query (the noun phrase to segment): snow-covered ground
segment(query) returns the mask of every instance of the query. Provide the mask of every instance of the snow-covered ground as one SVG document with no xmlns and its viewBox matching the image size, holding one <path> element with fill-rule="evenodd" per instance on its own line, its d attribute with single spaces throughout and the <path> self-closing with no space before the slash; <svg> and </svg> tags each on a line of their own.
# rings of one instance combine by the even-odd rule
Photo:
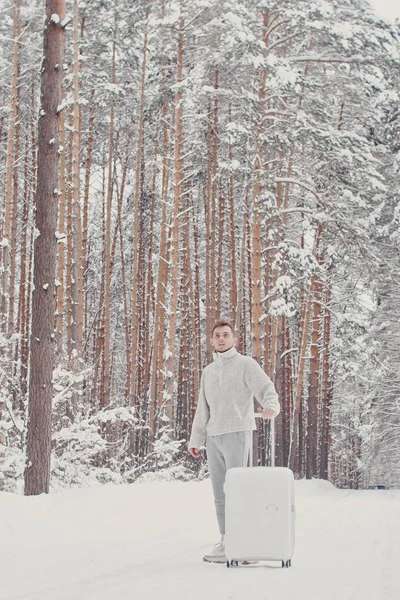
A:
<svg viewBox="0 0 400 600">
<path fill-rule="evenodd" d="M 38 497 L 26 497 L 4 493 L 0 493 L 0 600 L 229 600 L 398 600 L 400 596 L 400 491 L 361 491 L 339 490 L 323 481 L 296 481 L 297 507 L 296 547 L 292 569 L 282 569 L 278 563 L 262 563 L 227 570 L 226 566 L 202 563 L 202 556 L 218 538 L 209 480 L 198 483 L 146 483 L 127 486 L 112 486 L 66 491 Z"/>
</svg>

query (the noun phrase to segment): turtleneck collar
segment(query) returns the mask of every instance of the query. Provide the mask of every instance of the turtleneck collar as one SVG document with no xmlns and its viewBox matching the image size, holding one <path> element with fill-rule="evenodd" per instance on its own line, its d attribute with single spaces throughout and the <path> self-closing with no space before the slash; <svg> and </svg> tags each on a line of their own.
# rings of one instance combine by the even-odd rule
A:
<svg viewBox="0 0 400 600">
<path fill-rule="evenodd" d="M 221 365 L 225 363 L 235 357 L 238 353 L 235 347 L 233 345 L 233 347 L 226 351 L 222 353 L 218 352 L 214 352 L 213 354 L 214 362 L 219 365 Z"/>
</svg>

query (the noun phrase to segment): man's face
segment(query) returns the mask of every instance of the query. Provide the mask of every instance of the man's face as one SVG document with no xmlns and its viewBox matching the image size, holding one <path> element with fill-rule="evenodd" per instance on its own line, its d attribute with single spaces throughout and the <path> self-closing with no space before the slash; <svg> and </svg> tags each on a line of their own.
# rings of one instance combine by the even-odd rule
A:
<svg viewBox="0 0 400 600">
<path fill-rule="evenodd" d="M 213 333 L 213 337 L 211 338 L 211 342 L 212 346 L 216 351 L 220 352 L 224 352 L 228 350 L 233 347 L 237 340 L 234 336 L 232 331 L 229 326 L 222 326 L 216 328 Z"/>
</svg>

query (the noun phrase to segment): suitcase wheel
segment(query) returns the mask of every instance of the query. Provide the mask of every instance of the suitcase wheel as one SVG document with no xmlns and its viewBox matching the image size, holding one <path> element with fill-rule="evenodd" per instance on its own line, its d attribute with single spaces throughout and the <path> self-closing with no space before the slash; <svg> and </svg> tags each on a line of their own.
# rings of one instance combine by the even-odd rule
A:
<svg viewBox="0 0 400 600">
<path fill-rule="evenodd" d="M 232 567 L 235 566 L 237 567 L 239 563 L 238 562 L 237 560 L 233 560 L 229 561 L 228 559 L 227 564 L 227 566 L 228 568 L 232 566 Z"/>
<path fill-rule="evenodd" d="M 286 561 L 282 560 L 282 568 L 289 568 L 291 565 L 291 561 L 290 559 Z"/>
</svg>

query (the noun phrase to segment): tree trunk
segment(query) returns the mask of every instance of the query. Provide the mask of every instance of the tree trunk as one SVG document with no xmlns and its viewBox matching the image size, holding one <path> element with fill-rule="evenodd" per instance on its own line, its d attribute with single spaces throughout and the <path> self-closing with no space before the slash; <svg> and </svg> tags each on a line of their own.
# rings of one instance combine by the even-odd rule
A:
<svg viewBox="0 0 400 600">
<path fill-rule="evenodd" d="M 86 333 L 88 329 L 87 296 L 87 281 L 88 259 L 88 227 L 89 205 L 89 193 L 92 161 L 93 141 L 93 135 L 95 115 L 94 112 L 94 99 L 95 95 L 93 89 L 92 91 L 91 98 L 92 100 L 89 117 L 89 127 L 87 143 L 87 151 L 85 177 L 83 205 L 82 236 L 82 255 L 81 259 L 82 275 L 82 287 L 84 294 L 84 309 L 83 328 Z"/>
<path fill-rule="evenodd" d="M 245 180 L 244 189 L 244 199 L 242 209 L 242 223 L 241 240 L 239 265 L 237 302 L 236 309 L 235 330 L 239 336 L 238 347 L 239 351 L 243 352 L 244 337 L 242 335 L 242 325 L 244 321 L 244 313 L 243 309 L 244 305 L 245 271 L 247 244 L 247 225 L 249 220 L 248 189 L 247 183 Z"/>
<path fill-rule="evenodd" d="M 64 323 L 64 296 L 65 292 L 64 277 L 65 249 L 66 234 L 65 231 L 65 212 L 66 190 L 66 171 L 65 148 L 65 111 L 63 110 L 60 115 L 60 144 L 63 149 L 60 155 L 60 195 L 59 204 L 58 243 L 57 247 L 58 251 L 57 290 L 56 326 L 57 344 L 58 354 L 60 354 L 62 349 L 62 338 Z M 65 94 L 63 87 L 62 92 L 62 100 L 64 100 Z"/>
<path fill-rule="evenodd" d="M 289 467 L 295 471 L 295 465 L 299 427 L 302 425 L 299 419 L 299 414 L 302 398 L 304 376 L 306 359 L 306 351 L 307 347 L 311 314 L 311 309 L 312 297 L 314 293 L 316 284 L 316 276 L 312 275 L 308 292 L 306 292 L 304 300 L 304 311 L 302 321 L 302 327 L 301 338 L 299 344 L 299 350 L 297 382 L 294 400 L 294 406 L 293 417 L 291 427 L 289 462 Z M 322 228 L 319 224 L 316 236 L 315 247 L 315 252 L 317 254 L 321 238 Z"/>
<path fill-rule="evenodd" d="M 317 442 L 318 422 L 319 377 L 320 365 L 320 350 L 319 345 L 320 341 L 321 309 L 321 283 L 316 279 L 313 303 L 312 328 L 311 333 L 311 352 L 309 382 L 308 395 L 308 419 L 307 442 L 307 464 L 306 477 L 309 479 L 317 475 L 318 446 Z"/>
<path fill-rule="evenodd" d="M 219 125 L 218 120 L 218 104 L 219 70 L 215 70 L 215 82 L 214 87 L 215 91 L 214 98 L 213 118 L 212 131 L 212 164 L 211 179 L 210 216 L 211 220 L 210 225 L 210 241 L 211 245 L 210 266 L 210 299 L 211 303 L 209 308 L 211 317 L 211 328 L 219 316 L 217 310 L 217 287 L 216 264 L 216 256 L 217 244 L 216 240 L 217 224 L 217 193 L 218 155 L 218 129 Z"/>
<path fill-rule="evenodd" d="M 200 298 L 200 284 L 199 245 L 199 230 L 197 218 L 199 211 L 197 206 L 195 206 L 196 213 L 195 213 L 193 225 L 194 253 L 194 279 L 193 300 L 194 304 L 193 311 L 193 338 L 194 342 L 193 373 L 193 394 L 191 399 L 190 416 L 190 426 L 191 428 L 195 413 L 199 391 L 199 384 L 200 374 L 202 367 L 201 333 Z"/>
<path fill-rule="evenodd" d="M 10 103 L 9 126 L 7 136 L 6 169 L 5 184 L 4 212 L 2 228 L 2 272 L 1 323 L 4 332 L 7 332 L 7 320 L 10 300 L 9 296 L 10 292 L 10 255 L 15 249 L 11 248 L 11 242 L 10 238 L 13 200 L 13 182 L 14 170 L 16 126 L 18 95 L 18 74 L 19 56 L 20 6 L 20 0 L 16 0 L 14 4 L 12 33 L 13 41 L 13 48 L 12 71 L 10 90 Z"/>
<path fill-rule="evenodd" d="M 212 351 L 209 340 L 210 340 L 214 317 L 211 310 L 213 294 L 212 286 L 212 277 L 211 273 L 212 269 L 211 260 L 215 249 L 212 247 L 211 234 L 212 225 L 211 196 L 212 162 L 212 146 L 211 142 L 212 138 L 211 117 L 211 102 L 210 100 L 208 105 L 207 148 L 207 164 L 206 187 L 204 191 L 204 211 L 205 225 L 206 245 L 205 268 L 205 279 L 206 291 L 205 295 L 206 313 L 206 338 L 207 342 L 206 347 L 206 363 L 211 362 Z"/>
<path fill-rule="evenodd" d="M 34 269 L 34 290 L 32 300 L 32 327 L 30 353 L 30 371 L 27 449 L 27 461 L 25 471 L 25 495 L 48 493 L 50 480 L 52 394 L 52 380 L 54 355 L 55 351 L 54 318 L 56 305 L 55 286 L 57 250 L 56 230 L 57 226 L 59 191 L 59 117 L 58 108 L 60 104 L 63 72 L 64 29 L 61 24 L 65 16 L 65 0 L 46 0 L 46 22 L 44 30 L 44 56 L 41 73 L 41 103 L 38 130 L 37 202 L 36 209 L 36 227 L 38 234 L 35 240 Z"/>
<path fill-rule="evenodd" d="M 260 75 L 258 126 L 256 148 L 256 155 L 254 164 L 253 181 L 253 200 L 252 223 L 252 231 L 251 235 L 252 241 L 251 280 L 252 292 L 252 314 L 251 318 L 252 332 L 252 356 L 261 365 L 261 336 L 262 332 L 261 317 L 262 312 L 261 305 L 262 278 L 261 273 L 261 230 L 260 197 L 262 189 L 263 167 L 263 154 L 264 146 L 263 135 L 265 127 L 264 115 L 266 100 L 266 85 L 268 69 L 263 68 Z M 264 31 L 267 31 L 269 20 L 269 11 L 267 9 L 263 11 L 263 21 Z M 267 49 L 269 41 L 267 33 L 264 36 L 264 44 Z"/>
<path fill-rule="evenodd" d="M 66 283 L 65 287 L 66 295 L 66 317 L 67 339 L 67 350 L 68 356 L 72 356 L 73 342 L 72 330 L 73 312 L 73 291 L 72 287 L 73 251 L 72 211 L 73 207 L 72 181 L 73 171 L 72 163 L 73 159 L 73 109 L 69 110 L 69 128 L 70 132 L 69 136 L 68 159 L 68 180 L 69 184 L 67 190 L 67 246 L 66 269 Z"/>
<path fill-rule="evenodd" d="M 31 327 L 31 308 L 32 306 L 31 299 L 33 272 L 33 257 L 34 235 L 34 221 L 32 220 L 30 227 L 28 248 L 30 253 L 27 252 L 28 266 L 27 287 L 26 294 L 26 311 L 25 322 L 21 326 L 21 391 L 25 397 L 28 390 L 28 374 L 29 352 L 30 342 L 29 338 Z M 31 199 L 33 212 L 35 210 L 36 202 L 36 177 L 37 163 L 36 140 L 36 129 L 35 124 L 36 114 L 32 114 L 31 127 L 31 184 L 32 194 Z M 32 108 L 34 104 L 35 93 L 34 86 L 32 86 Z"/>
<path fill-rule="evenodd" d="M 154 252 L 154 238 L 155 236 L 154 227 L 156 192 L 158 144 L 158 139 L 155 143 L 154 153 L 152 186 L 148 242 L 147 257 L 147 277 L 144 302 L 145 306 L 143 324 L 145 335 L 145 341 L 142 353 L 142 359 L 144 366 L 144 374 L 143 389 L 149 401 L 151 368 L 151 349 L 154 348 L 154 337 L 150 335 L 150 331 L 154 329 L 151 325 L 151 316 L 154 315 L 155 309 L 154 276 L 153 271 L 152 256 Z"/>
<path fill-rule="evenodd" d="M 186 438 L 188 431 L 189 412 L 190 400 L 190 375 L 189 366 L 190 362 L 189 353 L 189 334 L 191 325 L 190 320 L 191 306 L 190 308 L 191 293 L 190 295 L 191 285 L 190 261 L 189 252 L 189 231 L 188 212 L 182 217 L 181 230 L 181 245 L 182 267 L 182 275 L 180 285 L 180 316 L 181 320 L 179 352 L 179 359 L 176 420 L 175 429 L 178 439 Z"/>
<path fill-rule="evenodd" d="M 104 353 L 103 359 L 102 384 L 102 396 L 101 407 L 108 407 L 110 400 L 110 371 L 111 367 L 110 354 L 110 325 L 111 311 L 110 307 L 111 299 L 111 230 L 112 208 L 113 186 L 114 135 L 114 118 L 115 112 L 114 99 L 112 99 L 110 114 L 109 149 L 108 152 L 108 178 L 105 223 L 104 256 L 104 317 L 103 321 L 104 331 L 103 349 Z M 115 86 L 116 78 L 116 42 L 115 38 L 116 32 L 114 32 L 114 36 L 112 56 L 112 64 L 111 83 Z"/>
<path fill-rule="evenodd" d="M 322 359 L 322 425 L 320 451 L 320 467 L 319 476 L 323 479 L 328 479 L 329 452 L 330 448 L 330 423 L 331 387 L 330 374 L 329 353 L 331 321 L 330 303 L 331 297 L 331 285 L 329 281 L 325 293 L 324 305 L 325 305 L 323 320 L 323 336 Z"/>
<path fill-rule="evenodd" d="M 138 259 L 139 239 L 138 235 L 139 229 L 139 215 L 141 180 L 141 170 L 143 147 L 144 125 L 145 86 L 147 63 L 147 31 L 144 40 L 143 52 L 141 90 L 138 141 L 137 145 L 134 213 L 133 251 L 132 266 L 132 286 L 131 309 L 131 342 L 129 392 L 131 406 L 135 405 L 135 389 L 137 362 L 138 324 L 138 276 L 139 268 Z"/>
<path fill-rule="evenodd" d="M 18 183 L 19 179 L 18 174 L 20 139 L 20 127 L 19 123 L 20 119 L 20 86 L 17 85 L 17 92 L 15 112 L 15 137 L 14 144 L 13 169 L 12 211 L 10 245 L 10 282 L 9 286 L 10 290 L 8 322 L 8 335 L 11 336 L 14 330 L 15 294 L 16 263 L 17 249 L 18 206 Z M 21 27 L 19 15 L 19 0 L 17 6 L 18 15 L 17 24 L 17 38 L 19 47 L 19 40 L 21 32 Z M 17 82 L 19 78 L 20 72 L 19 59 L 17 57 Z M 17 51 L 19 57 L 19 48 Z"/>
<path fill-rule="evenodd" d="M 234 186 L 234 179 L 232 171 L 229 178 L 229 203 L 230 225 L 230 253 L 231 251 L 230 263 L 230 322 L 234 325 L 236 321 L 236 316 L 238 299 L 237 286 L 236 263 L 236 251 L 235 228 Z M 230 163 L 232 163 L 233 157 L 231 144 L 229 147 L 229 157 Z M 232 115 L 231 114 L 231 103 L 229 106 L 229 121 L 231 122 Z"/>
<path fill-rule="evenodd" d="M 222 295 L 224 288 L 224 271 L 223 267 L 224 247 L 225 221 L 225 202 L 224 193 L 219 193 L 219 206 L 218 229 L 218 242 L 217 246 L 218 252 L 218 257 L 216 279 L 216 318 L 221 319 L 221 310 L 223 305 L 222 300 Z"/>
<path fill-rule="evenodd" d="M 100 290 L 97 317 L 96 330 L 94 337 L 94 371 L 92 395 L 94 405 L 99 398 L 98 406 L 101 410 L 104 406 L 104 381 L 103 372 L 104 340 L 104 300 L 105 278 L 105 246 L 106 224 L 106 176 L 105 174 L 107 161 L 105 156 L 103 156 L 102 185 L 102 218 L 101 222 L 102 240 L 102 257 L 101 266 L 102 264 Z"/>
<path fill-rule="evenodd" d="M 179 274 L 179 212 L 182 208 L 183 178 L 183 122 L 182 91 L 181 86 L 183 79 L 184 37 L 184 18 L 183 14 L 184 0 L 180 0 L 180 7 L 177 62 L 177 76 L 176 80 L 178 88 L 175 97 L 175 148 L 174 157 L 175 163 L 174 174 L 175 178 L 174 185 L 174 200 L 171 230 L 171 256 L 170 260 L 171 268 L 171 293 L 168 335 L 168 347 L 166 365 L 167 376 L 166 387 L 165 415 L 173 426 L 173 412 L 174 372 L 177 318 L 177 308 L 179 284 L 178 278 Z"/>
<path fill-rule="evenodd" d="M 20 336 L 19 352 L 20 364 L 20 392 L 23 400 L 27 392 L 27 354 L 25 350 L 27 341 L 25 337 L 26 330 L 27 308 L 28 299 L 27 294 L 27 283 L 28 277 L 27 273 L 28 255 L 28 238 L 30 205 L 31 197 L 28 184 L 30 179 L 29 176 L 29 137 L 27 136 L 25 145 L 24 176 L 24 199 L 22 221 L 22 243 L 20 261 L 20 289 L 18 307 L 18 319 L 17 330 Z"/>
<path fill-rule="evenodd" d="M 290 332 L 288 325 L 287 318 L 284 318 L 285 326 L 285 355 L 284 359 L 285 377 L 285 389 L 286 407 L 283 428 L 283 455 L 284 459 L 283 464 L 288 465 L 290 446 L 290 429 L 292 414 L 293 390 L 293 380 L 292 357 L 291 347 Z"/>
<path fill-rule="evenodd" d="M 83 312 L 82 275 L 82 267 L 81 263 L 82 253 L 82 231 L 81 214 L 80 191 L 80 115 L 79 92 L 79 71 L 80 67 L 79 50 L 79 17 L 78 0 L 74 0 L 73 11 L 73 95 L 74 99 L 73 110 L 72 154 L 72 241 L 72 322 L 71 326 L 72 342 L 72 347 L 76 354 L 76 357 L 80 357 L 82 348 Z"/>
<path fill-rule="evenodd" d="M 161 225 L 158 267 L 157 285 L 155 306 L 154 327 L 154 336 L 152 358 L 152 364 L 149 397 L 149 432 L 150 440 L 153 441 L 156 433 L 156 412 L 157 406 L 162 406 L 163 396 L 163 391 L 162 386 L 163 376 L 161 367 L 163 359 L 165 334 L 165 303 L 168 275 L 167 236 L 167 200 L 169 177 L 169 139 L 167 119 L 168 113 L 165 77 L 163 73 L 163 105 L 162 109 L 163 123 L 162 185 L 161 198 Z"/>
</svg>

